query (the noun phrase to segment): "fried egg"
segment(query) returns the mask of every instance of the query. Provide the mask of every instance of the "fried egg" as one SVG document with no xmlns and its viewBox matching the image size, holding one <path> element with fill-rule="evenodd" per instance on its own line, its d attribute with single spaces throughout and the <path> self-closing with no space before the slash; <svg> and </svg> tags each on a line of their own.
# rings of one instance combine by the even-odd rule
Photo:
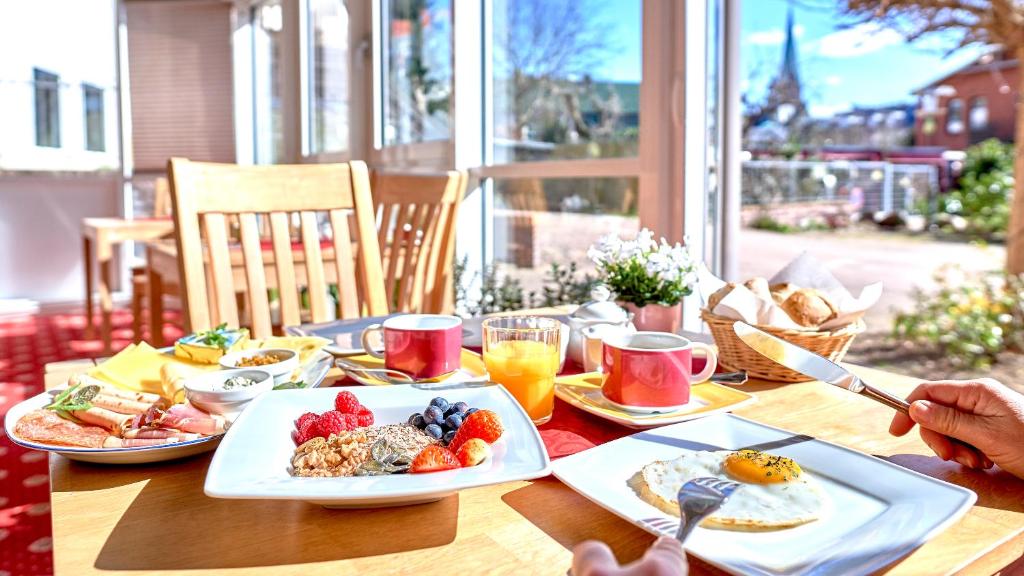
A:
<svg viewBox="0 0 1024 576">
<path fill-rule="evenodd" d="M 808 476 L 793 459 L 752 450 L 710 451 L 687 452 L 673 460 L 653 462 L 643 467 L 630 481 L 631 486 L 643 500 L 669 514 L 680 516 L 676 495 L 683 484 L 695 478 L 712 477 L 733 481 L 742 484 L 718 510 L 702 522 L 703 527 L 743 530 L 771 530 L 793 527 L 817 520 L 824 515 L 828 507 L 828 497 L 812 476 Z"/>
</svg>

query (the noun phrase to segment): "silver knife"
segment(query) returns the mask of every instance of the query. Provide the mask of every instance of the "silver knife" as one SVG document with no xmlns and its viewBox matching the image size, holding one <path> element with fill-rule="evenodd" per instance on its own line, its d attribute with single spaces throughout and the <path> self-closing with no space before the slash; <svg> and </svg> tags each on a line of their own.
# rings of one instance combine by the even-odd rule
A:
<svg viewBox="0 0 1024 576">
<path fill-rule="evenodd" d="M 887 392 L 865 383 L 856 375 L 839 365 L 819 355 L 767 333 L 741 321 L 736 321 L 733 326 L 734 331 L 743 342 L 763 356 L 790 369 L 824 382 L 868 397 L 909 416 L 909 405 L 906 401 Z M 951 442 L 961 445 L 972 450 L 977 451 L 972 445 L 952 437 L 948 437 Z"/>
<path fill-rule="evenodd" d="M 740 339 L 750 347 L 767 358 L 790 369 L 813 378 L 868 397 L 905 414 L 909 412 L 909 403 L 885 391 L 866 384 L 859 377 L 837 364 L 819 355 L 781 339 L 738 320 L 733 326 L 734 331 Z"/>
</svg>

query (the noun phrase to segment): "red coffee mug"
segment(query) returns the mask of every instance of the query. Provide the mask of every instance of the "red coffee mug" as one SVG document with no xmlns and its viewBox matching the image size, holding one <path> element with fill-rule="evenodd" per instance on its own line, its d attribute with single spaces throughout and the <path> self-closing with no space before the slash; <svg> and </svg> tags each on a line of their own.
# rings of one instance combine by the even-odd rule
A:
<svg viewBox="0 0 1024 576">
<path fill-rule="evenodd" d="M 403 372 L 417 379 L 429 379 L 455 371 L 461 367 L 462 320 L 455 316 L 420 314 L 409 314 L 390 317 L 381 324 L 374 324 L 363 330 L 361 337 L 362 345 L 366 352 L 375 357 L 384 359 L 386 368 Z M 368 340 L 371 333 L 383 331 L 384 353 L 377 352 Z"/>
<path fill-rule="evenodd" d="M 603 342 L 602 364 L 603 380 L 602 393 L 608 401 L 624 409 L 643 412 L 663 411 L 683 406 L 689 402 L 691 385 L 708 380 L 717 367 L 717 355 L 714 349 L 706 344 L 691 341 L 675 334 L 659 332 L 638 332 L 631 334 L 621 334 L 606 338 Z M 694 348 L 706 350 L 707 359 L 703 369 L 697 374 L 693 374 L 693 361 L 692 352 Z"/>
</svg>

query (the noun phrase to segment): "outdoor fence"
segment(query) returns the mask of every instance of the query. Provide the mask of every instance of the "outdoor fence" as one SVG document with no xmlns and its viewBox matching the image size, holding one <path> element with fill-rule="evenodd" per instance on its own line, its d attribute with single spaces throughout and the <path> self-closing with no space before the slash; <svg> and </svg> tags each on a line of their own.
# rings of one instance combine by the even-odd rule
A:
<svg viewBox="0 0 1024 576">
<path fill-rule="evenodd" d="M 879 161 L 820 161 L 753 160 L 742 163 L 742 202 L 745 207 L 760 208 L 798 204 L 811 205 L 820 203 L 845 207 L 849 213 L 872 214 L 878 212 L 919 214 L 932 212 L 939 192 L 939 172 L 933 165 L 898 164 Z"/>
</svg>

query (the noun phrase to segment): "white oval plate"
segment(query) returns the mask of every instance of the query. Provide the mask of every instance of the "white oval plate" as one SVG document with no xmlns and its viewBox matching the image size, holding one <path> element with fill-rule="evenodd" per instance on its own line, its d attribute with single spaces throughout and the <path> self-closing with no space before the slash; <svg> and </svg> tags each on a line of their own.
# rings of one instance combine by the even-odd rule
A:
<svg viewBox="0 0 1024 576">
<path fill-rule="evenodd" d="M 26 448 L 56 453 L 76 461 L 107 464 L 137 464 L 166 461 L 182 458 L 214 450 L 219 444 L 223 434 L 186 441 L 156 446 L 125 448 L 93 448 L 47 445 L 20 438 L 13 432 L 17 421 L 30 411 L 42 408 L 51 403 L 53 397 L 60 389 L 56 389 L 41 393 L 16 405 L 9 410 L 4 421 L 6 433 L 13 443 Z M 303 380 L 310 383 L 309 388 L 319 387 L 333 363 L 333 356 L 321 350 L 303 370 Z"/>
</svg>

